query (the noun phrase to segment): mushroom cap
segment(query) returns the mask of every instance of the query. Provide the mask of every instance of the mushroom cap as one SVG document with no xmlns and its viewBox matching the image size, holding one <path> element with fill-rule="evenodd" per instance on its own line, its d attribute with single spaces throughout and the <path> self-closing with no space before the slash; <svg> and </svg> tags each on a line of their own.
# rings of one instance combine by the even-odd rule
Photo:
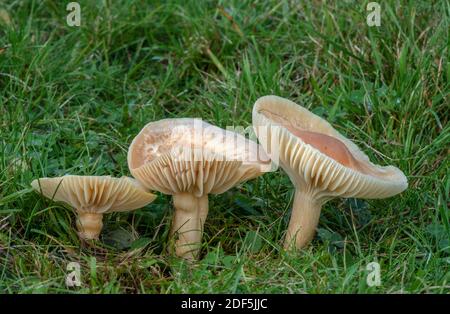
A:
<svg viewBox="0 0 450 314">
<path fill-rule="evenodd" d="M 405 190 L 408 185 L 405 175 L 398 168 L 391 166 L 384 167 L 373 164 L 369 159 L 353 142 L 342 135 L 331 126 L 328 122 L 293 102 L 277 96 L 265 96 L 258 99 L 253 108 L 253 126 L 261 144 L 274 162 L 278 162 L 288 174 L 293 182 L 302 189 L 309 190 L 319 198 L 325 200 L 338 196 L 345 197 L 368 198 L 386 198 L 397 194 Z"/>
<path fill-rule="evenodd" d="M 148 123 L 133 140 L 128 150 L 128 165 L 132 175 L 147 188 L 171 195 L 187 192 L 199 197 L 210 193 L 219 194 L 224 192 L 241 182 L 254 178 L 260 175 L 271 166 L 270 160 L 258 144 L 237 133 L 214 126 L 199 119 L 187 118 L 179 118 L 177 119 L 166 119 L 154 122 Z"/>
<path fill-rule="evenodd" d="M 61 177 L 35 179 L 31 184 L 34 189 L 48 198 L 67 203 L 78 211 L 94 213 L 103 213 L 121 211 L 128 211 L 140 208 L 152 202 L 157 197 L 153 194 L 148 192 L 134 179 L 127 177 L 115 178 L 108 176 L 86 176 L 66 175 Z"/>
</svg>

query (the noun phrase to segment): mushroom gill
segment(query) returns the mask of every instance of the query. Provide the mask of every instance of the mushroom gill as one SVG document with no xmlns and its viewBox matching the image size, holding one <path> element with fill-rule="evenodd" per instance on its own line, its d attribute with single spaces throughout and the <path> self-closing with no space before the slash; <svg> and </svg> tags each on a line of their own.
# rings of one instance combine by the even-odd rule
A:
<svg viewBox="0 0 450 314">
<path fill-rule="evenodd" d="M 103 217 L 104 213 L 127 211 L 135 210 L 153 202 L 156 196 L 146 191 L 136 180 L 127 177 L 115 178 L 108 176 L 86 176 L 66 175 L 61 177 L 47 178 L 41 178 L 34 180 L 31 184 L 34 190 L 48 198 L 68 204 L 75 210 L 77 217 L 76 223 L 79 237 L 86 240 L 97 239 L 103 226 Z"/>
</svg>

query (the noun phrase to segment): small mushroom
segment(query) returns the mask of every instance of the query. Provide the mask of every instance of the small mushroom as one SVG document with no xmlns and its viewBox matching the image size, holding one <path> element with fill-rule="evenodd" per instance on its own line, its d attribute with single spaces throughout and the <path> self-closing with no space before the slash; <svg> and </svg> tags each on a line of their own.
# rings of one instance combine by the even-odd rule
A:
<svg viewBox="0 0 450 314">
<path fill-rule="evenodd" d="M 335 197 L 377 199 L 391 197 L 405 190 L 408 185 L 406 176 L 398 168 L 391 166 L 382 167 L 371 163 L 369 159 L 353 142 L 342 135 L 337 131 L 326 121 L 302 107 L 286 99 L 275 96 L 264 96 L 257 100 L 253 109 L 253 126 L 261 144 L 269 156 L 285 170 L 295 187 L 295 193 L 292 212 L 285 240 L 285 248 L 289 248 L 293 245 L 298 248 L 302 248 L 312 240 L 319 220 L 321 207 L 324 203 Z"/>
<path fill-rule="evenodd" d="M 196 259 L 201 243 L 203 228 L 208 212 L 208 194 L 221 194 L 240 183 L 258 176 L 264 172 L 265 167 L 270 167 L 271 163 L 259 145 L 237 133 L 211 125 L 199 119 L 181 118 L 179 119 L 167 119 L 149 123 L 141 131 L 133 140 L 128 150 L 128 163 L 131 174 L 144 186 L 149 189 L 158 191 L 173 196 L 173 202 L 175 210 L 171 230 L 171 236 L 176 238 L 175 243 L 175 255 L 189 259 Z"/>
<path fill-rule="evenodd" d="M 115 178 L 108 176 L 84 176 L 66 175 L 61 177 L 35 179 L 31 184 L 34 190 L 44 195 L 45 197 L 66 203 L 75 209 L 77 216 L 77 225 L 79 237 L 86 240 L 97 239 L 101 231 L 103 224 L 103 214 L 112 212 L 129 211 L 140 208 L 152 202 L 156 197 L 155 195 L 147 192 L 144 189 L 136 180 L 127 177 Z"/>
</svg>

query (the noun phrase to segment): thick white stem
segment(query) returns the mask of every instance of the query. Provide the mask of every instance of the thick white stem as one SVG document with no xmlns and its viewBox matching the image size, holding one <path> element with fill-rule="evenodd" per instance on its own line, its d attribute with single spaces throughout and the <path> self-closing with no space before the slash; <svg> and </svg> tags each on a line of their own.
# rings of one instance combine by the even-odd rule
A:
<svg viewBox="0 0 450 314">
<path fill-rule="evenodd" d="M 307 245 L 314 237 L 319 220 L 322 204 L 309 194 L 303 192 L 296 188 L 292 212 L 284 244 L 285 249 L 295 248 L 300 249 Z"/>
<path fill-rule="evenodd" d="M 103 220 L 103 214 L 99 213 L 91 213 L 87 212 L 77 211 L 78 215 L 76 225 L 77 225 L 78 233 L 79 237 L 86 240 L 98 239 L 103 225 L 102 218 Z"/>
<path fill-rule="evenodd" d="M 181 193 L 173 196 L 175 211 L 172 224 L 171 232 L 171 236 L 177 236 L 175 244 L 175 251 L 176 255 L 190 260 L 195 259 L 198 255 L 202 240 L 203 228 L 208 212 L 208 196 L 195 197 L 194 195 L 186 193 Z"/>
</svg>

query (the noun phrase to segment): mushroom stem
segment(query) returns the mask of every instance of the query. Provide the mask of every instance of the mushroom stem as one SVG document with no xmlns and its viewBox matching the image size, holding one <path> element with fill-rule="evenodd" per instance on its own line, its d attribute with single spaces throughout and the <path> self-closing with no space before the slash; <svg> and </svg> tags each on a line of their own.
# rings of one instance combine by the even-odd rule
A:
<svg viewBox="0 0 450 314">
<path fill-rule="evenodd" d="M 76 223 L 78 231 L 79 237 L 86 240 L 98 239 L 103 225 L 102 218 L 103 220 L 103 213 L 93 213 L 81 211 L 77 211 L 78 215 L 77 221 Z"/>
<path fill-rule="evenodd" d="M 173 221 L 172 223 L 171 236 L 178 235 L 175 244 L 175 255 L 191 260 L 195 259 L 198 255 L 201 244 L 204 223 L 208 213 L 208 195 L 205 195 L 198 197 L 188 193 L 173 194 L 173 198 L 175 210 Z"/>
<path fill-rule="evenodd" d="M 299 249 L 305 246 L 313 239 L 319 220 L 321 208 L 321 203 L 316 200 L 313 196 L 304 192 L 297 188 L 295 194 L 291 216 L 284 244 L 285 249 L 289 249 L 293 247 Z"/>
</svg>

